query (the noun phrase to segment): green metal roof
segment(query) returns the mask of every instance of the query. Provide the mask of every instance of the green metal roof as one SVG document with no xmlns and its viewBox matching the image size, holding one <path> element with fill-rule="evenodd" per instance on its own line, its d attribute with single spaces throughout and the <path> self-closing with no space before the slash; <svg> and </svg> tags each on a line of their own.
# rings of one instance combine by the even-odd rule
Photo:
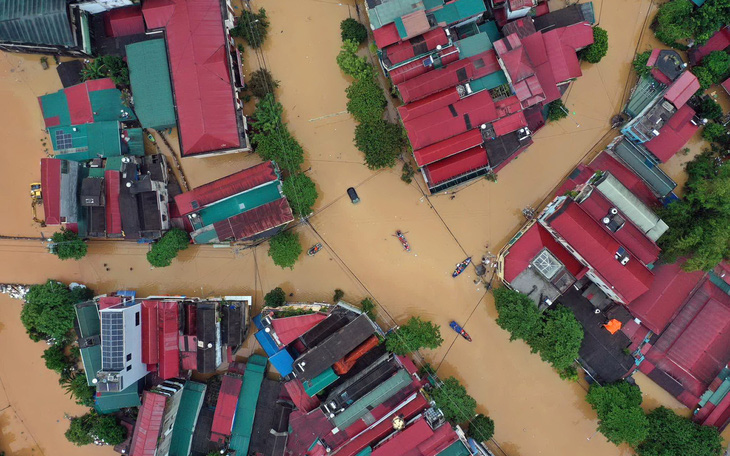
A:
<svg viewBox="0 0 730 456">
<path fill-rule="evenodd" d="M 141 156 L 145 156 L 144 141 L 144 131 L 140 128 L 126 129 L 129 140 L 127 143 L 129 150 L 129 155 Z"/>
<path fill-rule="evenodd" d="M 373 29 L 377 29 L 383 26 L 393 22 L 400 17 L 417 11 L 424 10 L 424 3 L 420 0 L 391 0 L 382 3 L 368 10 L 368 13 Z"/>
<path fill-rule="evenodd" d="M 75 306 L 76 316 L 80 333 L 80 338 L 87 338 L 100 335 L 100 319 L 97 303 L 81 303 Z"/>
<path fill-rule="evenodd" d="M 114 156 L 112 157 L 107 157 L 105 161 L 104 171 L 108 170 L 121 171 L 123 162 L 122 161 L 122 156 Z"/>
<path fill-rule="evenodd" d="M 397 18 L 396 18 L 394 22 L 398 33 L 400 38 L 403 39 L 407 38 L 408 34 L 408 33 L 401 17 Z"/>
<path fill-rule="evenodd" d="M 98 371 L 101 370 L 101 345 L 98 344 L 93 346 L 81 349 L 80 351 L 82 362 L 87 380 L 87 384 L 90 386 L 95 386 L 94 380 Z"/>
<path fill-rule="evenodd" d="M 191 381 L 187 381 L 184 386 L 172 432 L 169 456 L 189 456 L 191 449 L 192 440 L 194 431 L 203 402 L 206 389 L 206 385 L 201 383 Z"/>
<path fill-rule="evenodd" d="M 106 89 L 88 92 L 89 101 L 92 109 L 94 122 L 113 121 L 131 121 L 137 119 L 132 109 L 124 104 L 121 92 L 117 89 Z M 59 123 L 53 127 L 67 126 L 71 126 L 71 121 L 68 100 L 64 89 L 57 92 L 45 95 L 39 97 L 42 107 L 43 115 L 45 119 L 50 119 L 58 116 Z M 122 111 L 126 113 L 126 117 L 122 113 Z"/>
<path fill-rule="evenodd" d="M 141 405 L 138 382 L 134 383 L 120 392 L 105 392 L 95 398 L 95 409 L 102 414 L 107 414 L 114 413 L 123 408 L 139 407 Z"/>
<path fill-rule="evenodd" d="M 652 190 L 657 195 L 661 198 L 665 197 L 673 191 L 677 184 L 658 167 L 653 161 L 649 153 L 644 147 L 633 144 L 625 138 L 618 143 L 614 149 L 614 153 L 620 160 L 643 180 Z"/>
<path fill-rule="evenodd" d="M 279 199 L 282 197 L 279 187 L 279 181 L 273 181 L 226 199 L 220 201 L 205 207 L 198 212 L 198 219 L 203 221 L 201 226 L 193 226 L 196 230 L 206 225 L 210 225 L 255 208 Z"/>
<path fill-rule="evenodd" d="M 343 412 L 335 416 L 332 420 L 333 424 L 339 429 L 345 429 L 362 417 L 371 410 L 385 401 L 410 384 L 412 380 L 411 376 L 405 369 L 401 369 L 394 375 L 351 405 Z"/>
<path fill-rule="evenodd" d="M 372 455 L 372 449 L 368 446 L 355 455 L 356 456 L 369 456 L 371 453 Z"/>
<path fill-rule="evenodd" d="M 469 456 L 472 454 L 461 441 L 459 439 L 448 447 L 435 455 L 437 456 Z"/>
<path fill-rule="evenodd" d="M 312 379 L 311 381 L 304 381 L 303 384 L 305 393 L 311 397 L 313 397 L 322 390 L 333 383 L 339 378 L 331 367 L 326 370 Z"/>
<path fill-rule="evenodd" d="M 48 129 L 54 150 L 57 151 L 57 158 L 75 161 L 84 161 L 99 157 L 116 156 L 121 155 L 121 146 L 120 127 L 118 121 L 106 121 L 75 126 L 68 126 L 52 127 Z"/>
<path fill-rule="evenodd" d="M 0 41 L 36 44 L 71 46 L 75 45 L 68 13 L 66 0 L 2 0 L 0 4 Z"/>
<path fill-rule="evenodd" d="M 456 46 L 459 50 L 459 56 L 461 59 L 470 57 L 487 51 L 493 48 L 492 42 L 486 32 L 483 32 L 463 39 L 456 42 Z"/>
<path fill-rule="evenodd" d="M 486 32 L 489 37 L 491 42 L 497 41 L 504 37 L 499 30 L 497 24 L 493 19 L 484 23 L 478 26 L 478 29 L 482 32 Z"/>
<path fill-rule="evenodd" d="M 639 115 L 661 95 L 666 87 L 665 85 L 658 82 L 651 75 L 645 76 L 640 79 L 630 98 L 624 111 L 631 117 L 635 117 Z"/>
<path fill-rule="evenodd" d="M 423 0 L 424 8 L 425 6 L 426 11 L 442 6 L 444 4 L 444 0 Z"/>
<path fill-rule="evenodd" d="M 437 23 L 452 24 L 464 20 L 482 13 L 486 11 L 486 7 L 483 0 L 455 0 L 457 1 L 444 5 L 445 6 L 432 12 Z"/>
<path fill-rule="evenodd" d="M 127 58 L 130 75 L 130 81 L 134 104 L 134 108 L 144 128 L 163 129 L 174 127 L 176 123 L 176 119 L 170 79 L 170 73 L 164 39 L 156 39 L 132 44 L 126 46 Z"/>
<path fill-rule="evenodd" d="M 478 79 L 469 82 L 471 89 L 475 92 L 483 90 L 490 90 L 507 83 L 507 79 L 503 71 L 500 70 Z"/>
<path fill-rule="evenodd" d="M 252 355 L 248 360 L 242 383 L 241 391 L 236 409 L 235 418 L 233 425 L 231 438 L 229 446 L 231 450 L 235 450 L 236 454 L 247 455 L 251 437 L 255 412 L 261 385 L 264 376 L 267 360 L 265 357 L 258 355 Z"/>
</svg>

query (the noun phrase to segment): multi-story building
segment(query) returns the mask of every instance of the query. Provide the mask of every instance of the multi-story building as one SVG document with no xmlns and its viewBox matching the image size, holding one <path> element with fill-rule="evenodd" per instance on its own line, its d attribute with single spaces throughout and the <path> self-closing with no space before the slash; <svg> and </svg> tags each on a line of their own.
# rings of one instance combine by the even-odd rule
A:
<svg viewBox="0 0 730 456">
<path fill-rule="evenodd" d="M 97 391 L 121 391 L 146 376 L 148 372 L 147 366 L 142 359 L 142 328 L 141 303 L 130 300 L 125 300 L 113 305 L 100 309 L 101 327 L 101 368 L 96 375 L 96 385 Z"/>
</svg>

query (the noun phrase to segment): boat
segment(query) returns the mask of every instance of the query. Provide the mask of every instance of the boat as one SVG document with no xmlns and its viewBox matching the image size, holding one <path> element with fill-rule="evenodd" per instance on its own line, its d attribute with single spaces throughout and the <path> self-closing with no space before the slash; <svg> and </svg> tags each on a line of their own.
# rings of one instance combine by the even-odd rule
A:
<svg viewBox="0 0 730 456">
<path fill-rule="evenodd" d="M 396 231 L 396 236 L 400 241 L 405 251 L 410 252 L 411 249 L 409 244 L 403 233 L 399 230 Z"/>
<path fill-rule="evenodd" d="M 455 269 L 452 275 L 452 277 L 456 277 L 460 275 L 466 268 L 471 262 L 471 257 L 467 257 L 463 262 L 457 264 Z"/>
<path fill-rule="evenodd" d="M 452 329 L 468 341 L 472 343 L 472 339 L 468 333 L 458 324 L 454 321 L 451 321 L 450 326 Z"/>
<path fill-rule="evenodd" d="M 315 255 L 317 253 L 322 249 L 322 245 L 321 243 L 317 243 L 311 247 L 310 248 L 307 252 L 308 255 L 311 256 Z"/>
</svg>

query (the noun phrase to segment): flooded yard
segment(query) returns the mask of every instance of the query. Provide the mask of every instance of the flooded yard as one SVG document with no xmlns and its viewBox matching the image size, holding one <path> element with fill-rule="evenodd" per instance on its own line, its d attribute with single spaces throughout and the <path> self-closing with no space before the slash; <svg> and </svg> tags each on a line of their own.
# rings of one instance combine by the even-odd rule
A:
<svg viewBox="0 0 730 456">
<path fill-rule="evenodd" d="M 352 303 L 371 295 L 379 304 L 379 318 L 388 325 L 418 314 L 441 325 L 445 342 L 441 348 L 424 354 L 441 376 L 457 376 L 479 402 L 479 412 L 489 413 L 496 423 L 497 454 L 513 456 L 566 455 L 616 456 L 630 454 L 629 448 L 615 446 L 596 433 L 596 417 L 583 400 L 585 391 L 580 384 L 565 382 L 521 342 L 509 342 L 509 335 L 496 326 L 493 301 L 482 285 L 475 285 L 473 268 L 453 280 L 453 265 L 468 256 L 478 257 L 490 250 L 495 254 L 524 221 L 521 211 L 525 206 L 538 206 L 579 161 L 592 156 L 618 132 L 609 130 L 609 119 L 620 110 L 630 85 L 630 64 L 646 26 L 650 0 L 594 0 L 599 25 L 609 31 L 610 51 L 599 65 L 582 64 L 583 77 L 575 82 L 564 99 L 571 116 L 538 132 L 530 149 L 500 172 L 497 184 L 482 179 L 446 195 L 424 196 L 425 183 L 418 177 L 411 186 L 400 181 L 400 168 L 376 172 L 368 170 L 352 142 L 355 123 L 345 111 L 345 89 L 350 82 L 334 63 L 340 46 L 339 21 L 357 14 L 354 0 L 253 0 L 253 7 L 265 6 L 272 25 L 263 51 L 267 65 L 280 84 L 277 95 L 285 109 L 285 120 L 306 151 L 304 168 L 316 183 L 320 196 L 310 221 L 295 228 L 305 249 L 320 241 L 325 249 L 314 257 L 302 256 L 293 270 L 281 270 L 268 258 L 266 245 L 238 251 L 196 245 L 183 252 L 170 268 L 151 269 L 145 258 L 147 247 L 130 243 L 92 242 L 87 259 L 77 262 L 62 262 L 49 255 L 40 241 L 0 239 L 0 282 L 36 283 L 51 278 L 86 283 L 100 293 L 126 288 L 137 289 L 140 295 L 173 293 L 201 296 L 253 293 L 257 304 L 272 287 L 282 286 L 293 300 L 331 300 L 334 288 L 341 288 Z M 29 342 L 18 320 L 20 304 L 0 295 L 0 344 L 14 348 L 0 352 L 0 405 L 6 407 L 0 417 L 0 450 L 19 455 L 109 454 L 109 449 L 71 448 L 62 435 L 68 424 L 62 416 L 81 412 L 57 385 L 55 375 L 44 368 L 40 356 L 46 345 Z M 38 160 L 44 156 L 42 122 L 35 96 L 61 88 L 54 70 L 42 71 L 37 58 L 0 53 L 0 94 L 14 109 L 1 111 L 0 138 L 5 160 L 0 172 L 0 187 L 10 206 L 10 216 L 0 221 L 0 236 L 38 236 L 41 230 L 31 222 L 28 184 L 39 180 Z M 180 161 L 192 188 L 257 163 L 255 154 L 238 154 Z M 673 398 L 644 378 L 649 403 L 676 406 Z M 470 345 L 446 327 L 452 319 L 460 322 L 475 340 Z M 405 232 L 413 251 L 405 253 L 394 235 L 397 228 Z M 244 62 L 248 72 L 258 68 L 257 57 L 247 49 Z M 353 206 L 344 192 L 353 185 L 363 202 Z M 682 174 L 680 163 L 670 162 L 675 179 Z"/>
</svg>

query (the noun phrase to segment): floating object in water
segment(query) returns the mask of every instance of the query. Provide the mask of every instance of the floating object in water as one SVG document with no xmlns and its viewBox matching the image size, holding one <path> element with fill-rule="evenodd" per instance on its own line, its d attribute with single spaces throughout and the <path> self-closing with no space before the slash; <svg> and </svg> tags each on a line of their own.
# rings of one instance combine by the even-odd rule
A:
<svg viewBox="0 0 730 456">
<path fill-rule="evenodd" d="M 405 251 L 410 252 L 411 249 L 409 244 L 407 240 L 401 230 L 397 230 L 396 232 L 396 236 L 400 241 Z"/>
<path fill-rule="evenodd" d="M 457 264 L 455 269 L 452 275 L 452 277 L 456 277 L 462 273 L 471 262 L 471 257 L 467 257 L 463 262 Z"/>
<path fill-rule="evenodd" d="M 319 252 L 322 248 L 322 244 L 321 243 L 317 243 L 311 247 L 307 252 L 308 256 L 312 256 Z"/>
<path fill-rule="evenodd" d="M 472 339 L 468 333 L 459 325 L 454 321 L 451 321 L 450 325 L 449 326 L 456 332 L 464 338 L 470 342 L 472 342 Z"/>
</svg>

